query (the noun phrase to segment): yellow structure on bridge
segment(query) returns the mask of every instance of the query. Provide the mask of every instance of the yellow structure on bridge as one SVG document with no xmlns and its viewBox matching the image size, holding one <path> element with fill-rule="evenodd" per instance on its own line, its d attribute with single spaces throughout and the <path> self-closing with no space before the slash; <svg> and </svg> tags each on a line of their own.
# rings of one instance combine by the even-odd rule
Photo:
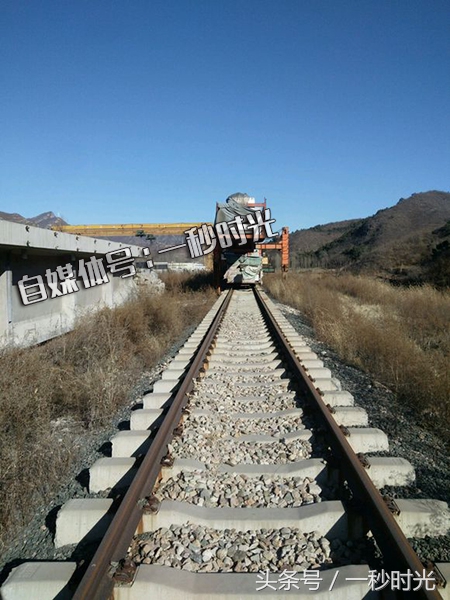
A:
<svg viewBox="0 0 450 600">
<path fill-rule="evenodd" d="M 84 225 L 64 225 L 52 226 L 52 229 L 67 233 L 92 237 L 103 236 L 134 236 L 143 237 L 147 235 L 183 235 L 186 230 L 195 227 L 200 227 L 203 223 L 173 223 L 141 224 L 114 224 Z"/>
</svg>

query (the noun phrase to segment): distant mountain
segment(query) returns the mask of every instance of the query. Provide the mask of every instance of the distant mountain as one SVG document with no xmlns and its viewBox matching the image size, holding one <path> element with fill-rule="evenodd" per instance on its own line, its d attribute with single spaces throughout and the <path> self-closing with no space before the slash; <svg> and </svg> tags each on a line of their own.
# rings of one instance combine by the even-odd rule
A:
<svg viewBox="0 0 450 600">
<path fill-rule="evenodd" d="M 34 225 L 40 227 L 45 228 L 49 228 L 55 225 L 65 225 L 69 224 L 59 217 L 57 217 L 52 211 L 44 213 L 30 219 Z"/>
<path fill-rule="evenodd" d="M 294 232 L 291 236 L 291 253 L 295 265 L 300 267 L 321 266 L 327 268 L 343 268 L 358 272 L 367 272 L 382 273 L 398 280 L 416 280 L 427 279 L 433 263 L 437 259 L 436 248 L 441 248 L 440 258 L 442 263 L 443 250 L 450 233 L 450 192 L 430 191 L 413 194 L 407 199 L 401 198 L 395 206 L 378 211 L 375 215 L 361 219 L 328 224 Z"/>
<path fill-rule="evenodd" d="M 44 228 L 49 228 L 54 225 L 68 225 L 64 220 L 57 216 L 52 212 L 46 212 L 39 215 L 35 217 L 30 218 L 26 218 L 21 215 L 17 213 L 8 213 L 0 211 L 0 220 L 4 220 Z"/>
<path fill-rule="evenodd" d="M 12 222 L 19 223 L 27 224 L 31 225 L 31 222 L 17 213 L 8 213 L 0 211 L 0 220 L 4 220 Z"/>
</svg>

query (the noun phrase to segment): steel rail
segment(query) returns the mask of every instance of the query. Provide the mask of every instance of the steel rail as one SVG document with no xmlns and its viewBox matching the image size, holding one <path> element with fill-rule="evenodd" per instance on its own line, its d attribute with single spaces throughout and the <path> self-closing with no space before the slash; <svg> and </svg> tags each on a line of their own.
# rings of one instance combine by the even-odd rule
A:
<svg viewBox="0 0 450 600">
<path fill-rule="evenodd" d="M 73 600 L 105 600 L 111 597 L 114 584 L 111 571 L 112 567 L 120 562 L 126 556 L 129 546 L 141 519 L 144 501 L 152 492 L 161 468 L 161 460 L 167 451 L 167 447 L 180 420 L 183 408 L 187 402 L 187 394 L 192 390 L 194 381 L 203 365 L 216 335 L 222 319 L 231 299 L 232 290 L 230 290 L 218 310 L 194 358 L 190 367 L 180 385 L 165 417 L 155 436 L 149 450 L 146 454 L 109 527 L 76 590 L 73 596 Z"/>
<path fill-rule="evenodd" d="M 339 466 L 348 481 L 352 491 L 359 502 L 358 510 L 362 512 L 383 555 L 385 567 L 393 571 L 403 571 L 409 569 L 413 572 L 423 573 L 424 567 L 419 558 L 413 549 L 375 486 L 335 420 L 326 404 L 294 352 L 264 300 L 259 289 L 254 288 L 255 296 L 270 329 L 278 341 L 297 384 L 312 402 L 312 406 L 320 413 L 329 435 L 328 440 L 334 452 L 340 460 Z M 418 590 L 413 592 L 403 592 L 402 597 L 425 598 L 429 600 L 443 600 L 437 589 L 428 591 L 422 587 Z"/>
</svg>

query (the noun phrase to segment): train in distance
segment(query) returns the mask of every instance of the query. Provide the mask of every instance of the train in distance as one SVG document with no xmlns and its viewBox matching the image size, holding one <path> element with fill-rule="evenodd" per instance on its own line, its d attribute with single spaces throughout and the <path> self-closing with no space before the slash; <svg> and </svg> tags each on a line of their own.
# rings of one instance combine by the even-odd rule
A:
<svg viewBox="0 0 450 600">
<path fill-rule="evenodd" d="M 231 247 L 223 248 L 221 244 L 216 244 L 213 253 L 213 266 L 215 283 L 217 287 L 254 285 L 262 282 L 263 273 L 271 269 L 267 251 L 272 250 L 281 250 L 281 268 L 284 273 L 288 270 L 289 262 L 289 227 L 283 227 L 280 233 L 273 239 L 255 242 L 253 229 L 246 230 L 246 243 L 242 244 L 241 240 L 233 239 Z M 255 199 L 244 193 L 235 193 L 227 198 L 225 203 L 217 203 L 216 208 L 215 224 L 233 221 L 237 216 L 246 217 L 253 212 L 261 211 L 262 216 L 267 207 L 265 198 L 263 203 L 257 203 Z"/>
</svg>

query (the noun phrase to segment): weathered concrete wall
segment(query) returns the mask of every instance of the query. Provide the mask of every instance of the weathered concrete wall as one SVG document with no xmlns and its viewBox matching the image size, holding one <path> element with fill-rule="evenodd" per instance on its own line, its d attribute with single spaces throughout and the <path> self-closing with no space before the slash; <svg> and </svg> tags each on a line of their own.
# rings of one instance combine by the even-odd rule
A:
<svg viewBox="0 0 450 600">
<path fill-rule="evenodd" d="M 89 260 L 92 255 L 102 259 L 106 253 L 126 247 L 125 244 L 55 232 L 8 222 L 0 220 L 0 346 L 11 345 L 29 345 L 41 342 L 71 330 L 77 319 L 88 311 L 92 311 L 104 306 L 114 306 L 120 304 L 136 290 L 136 284 L 133 277 L 121 278 L 119 274 L 113 274 L 107 270 L 109 282 L 86 289 L 81 278 L 76 279 L 79 291 L 61 296 L 28 305 L 24 305 L 17 284 L 26 274 L 29 278 L 40 274 L 46 283 L 45 273 L 47 269 L 55 271 L 56 267 L 71 264 L 76 271 L 79 259 Z M 133 258 L 142 258 L 141 249 L 136 246 L 130 246 Z"/>
</svg>

